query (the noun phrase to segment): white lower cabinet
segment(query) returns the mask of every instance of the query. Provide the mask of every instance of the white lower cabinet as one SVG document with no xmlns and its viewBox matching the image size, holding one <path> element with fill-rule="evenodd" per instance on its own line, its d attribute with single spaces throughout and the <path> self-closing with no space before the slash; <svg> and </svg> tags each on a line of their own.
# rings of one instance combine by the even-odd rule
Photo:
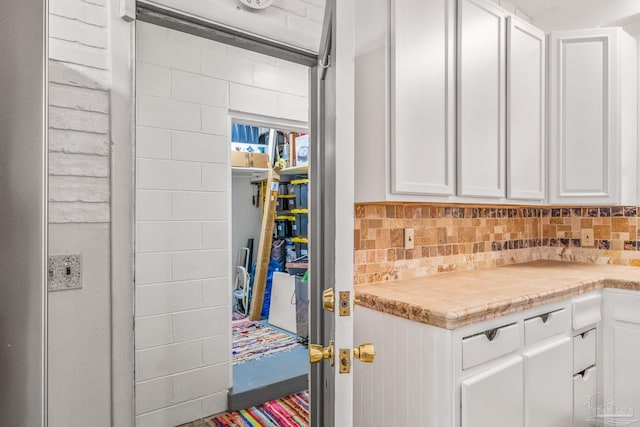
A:
<svg viewBox="0 0 640 427">
<path fill-rule="evenodd" d="M 571 425 L 572 415 L 572 344 L 569 336 L 524 352 L 524 426 L 529 427 L 565 427 Z"/>
<path fill-rule="evenodd" d="M 461 385 L 461 427 L 516 427 L 523 426 L 523 362 L 522 357 L 516 356 L 490 369 L 463 381 Z"/>
<path fill-rule="evenodd" d="M 354 364 L 354 426 L 392 426 L 405 425 L 432 427 L 584 427 L 640 420 L 640 292 L 607 289 L 452 330 L 423 324 L 358 306 L 354 320 L 354 336 L 358 342 L 374 342 L 379 355 L 374 364 Z"/>
<path fill-rule="evenodd" d="M 594 421 L 595 411 L 598 405 L 597 384 L 597 368 L 593 366 L 573 376 L 573 427 L 585 427 L 594 425 Z"/>
</svg>

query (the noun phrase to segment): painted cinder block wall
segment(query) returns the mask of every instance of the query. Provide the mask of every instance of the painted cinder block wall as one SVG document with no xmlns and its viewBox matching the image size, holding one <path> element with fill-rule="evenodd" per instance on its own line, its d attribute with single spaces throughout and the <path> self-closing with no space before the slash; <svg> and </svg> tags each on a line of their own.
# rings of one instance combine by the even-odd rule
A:
<svg viewBox="0 0 640 427">
<path fill-rule="evenodd" d="M 308 120 L 308 68 L 145 23 L 138 23 L 137 31 L 136 222 L 136 315 L 135 324 L 136 372 L 136 413 L 138 426 L 169 427 L 226 410 L 228 388 L 232 387 L 231 368 L 231 296 L 232 264 L 231 241 L 231 170 L 229 164 L 231 118 L 241 116 L 274 121 L 283 120 L 299 124 Z M 252 209 L 247 198 L 244 209 Z"/>
<path fill-rule="evenodd" d="M 121 19 L 111 12 L 114 0 L 50 0 L 49 42 L 50 118 L 49 177 L 50 183 L 49 218 L 50 225 L 49 254 L 81 253 L 83 262 L 83 289 L 49 293 L 49 346 L 48 353 L 49 425 L 53 427 L 111 426 L 111 359 L 110 314 L 111 260 L 110 235 L 112 135 L 110 129 L 112 120 L 113 90 L 115 73 L 111 68 L 114 49 L 122 50 L 130 47 L 112 44 L 114 23 Z M 270 15 L 258 17 L 263 25 L 252 28 L 259 35 L 267 24 L 270 28 L 269 37 L 305 47 L 287 37 L 294 22 L 303 30 L 319 40 L 322 0 L 276 0 Z M 236 0 L 221 0 L 210 8 L 208 18 L 218 22 L 229 23 L 228 13 L 253 13 L 236 10 Z"/>
</svg>

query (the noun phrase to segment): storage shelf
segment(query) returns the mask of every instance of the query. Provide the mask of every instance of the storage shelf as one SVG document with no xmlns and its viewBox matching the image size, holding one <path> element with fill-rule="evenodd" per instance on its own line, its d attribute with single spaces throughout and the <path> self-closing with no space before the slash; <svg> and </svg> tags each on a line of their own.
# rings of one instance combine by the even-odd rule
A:
<svg viewBox="0 0 640 427">
<path fill-rule="evenodd" d="M 267 168 L 260 168 L 240 167 L 236 166 L 232 167 L 232 173 L 233 175 L 242 176 L 250 176 L 254 174 L 265 174 L 269 171 L 268 170 Z M 266 174 L 265 177 L 266 179 Z"/>
<path fill-rule="evenodd" d="M 285 168 L 280 171 L 280 175 L 293 175 L 304 174 L 308 174 L 308 166 L 295 166 L 297 167 L 293 167 Z"/>
</svg>

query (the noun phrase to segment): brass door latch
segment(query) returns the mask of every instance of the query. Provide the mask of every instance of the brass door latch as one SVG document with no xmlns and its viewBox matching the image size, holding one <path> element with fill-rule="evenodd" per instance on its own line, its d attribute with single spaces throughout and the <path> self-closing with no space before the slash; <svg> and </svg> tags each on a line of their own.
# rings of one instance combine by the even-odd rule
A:
<svg viewBox="0 0 640 427">
<path fill-rule="evenodd" d="M 321 345 L 317 344 L 309 344 L 309 357 L 310 363 L 317 363 L 325 359 L 329 359 L 331 366 L 334 366 L 334 340 L 331 340 L 329 345 L 326 348 Z"/>
</svg>

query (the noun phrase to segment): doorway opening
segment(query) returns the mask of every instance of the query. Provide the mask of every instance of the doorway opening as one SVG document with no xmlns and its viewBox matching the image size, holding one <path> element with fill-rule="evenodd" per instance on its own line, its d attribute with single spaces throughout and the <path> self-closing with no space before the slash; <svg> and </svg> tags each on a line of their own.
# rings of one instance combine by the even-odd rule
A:
<svg viewBox="0 0 640 427">
<path fill-rule="evenodd" d="M 173 426 L 199 419 L 210 422 L 212 415 L 231 409 L 239 409 L 308 389 L 308 359 L 302 313 L 308 311 L 303 293 L 309 286 L 304 277 L 308 262 L 308 207 L 303 207 L 302 198 L 308 198 L 309 179 L 305 163 L 309 163 L 310 67 L 141 21 L 136 27 L 136 216 L 135 292 L 136 424 Z M 270 283 L 263 283 L 264 297 L 256 280 L 253 266 L 275 259 L 281 264 L 271 270 Z M 252 317 L 251 304 L 259 298 L 266 310 Z M 264 180 L 277 171 L 280 182 L 274 187 Z M 264 226 L 268 213 L 264 207 L 273 206 L 270 230 Z M 249 336 L 248 345 L 239 351 L 236 338 Z M 268 252 L 260 257 L 260 241 Z"/>
</svg>

